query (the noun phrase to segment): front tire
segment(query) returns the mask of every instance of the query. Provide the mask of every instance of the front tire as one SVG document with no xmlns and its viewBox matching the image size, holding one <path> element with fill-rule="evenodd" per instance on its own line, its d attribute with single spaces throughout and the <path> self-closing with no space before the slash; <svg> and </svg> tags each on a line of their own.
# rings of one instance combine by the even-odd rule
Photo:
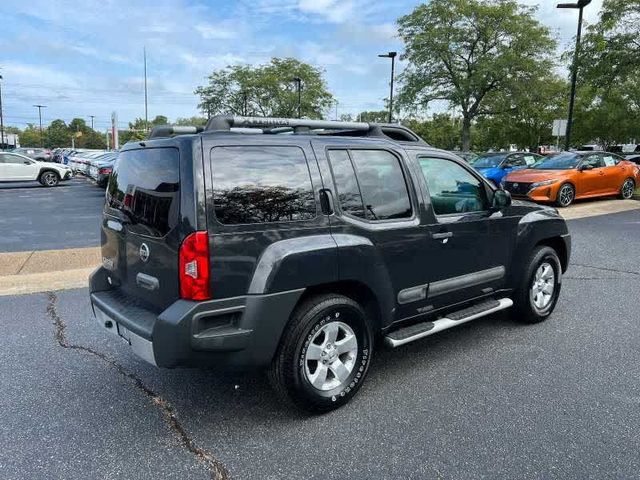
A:
<svg viewBox="0 0 640 480">
<path fill-rule="evenodd" d="M 364 309 L 355 301 L 342 295 L 334 294 L 314 296 L 307 300 L 296 309 L 287 327 L 269 371 L 269 378 L 275 390 L 281 398 L 303 410 L 316 413 L 328 412 L 344 405 L 356 394 L 366 377 L 372 356 L 373 332 Z"/>
<path fill-rule="evenodd" d="M 632 198 L 635 190 L 635 183 L 633 179 L 629 178 L 627 179 L 626 179 L 621 188 L 619 196 L 622 200 L 623 199 L 627 200 Z"/>
<path fill-rule="evenodd" d="M 560 261 L 556 252 L 553 248 L 546 246 L 539 246 L 534 249 L 525 267 L 523 276 L 514 296 L 514 306 L 512 313 L 514 320 L 524 323 L 538 323 L 547 319 L 555 308 L 560 293 L 562 269 Z"/>
<path fill-rule="evenodd" d="M 565 183 L 559 188 L 556 199 L 556 205 L 563 208 L 568 206 L 572 204 L 575 198 L 575 188 L 570 183 Z"/>
<path fill-rule="evenodd" d="M 46 171 L 41 174 L 39 180 L 42 185 L 46 187 L 54 187 L 58 184 L 60 180 L 60 176 L 56 173 L 51 171 Z"/>
</svg>

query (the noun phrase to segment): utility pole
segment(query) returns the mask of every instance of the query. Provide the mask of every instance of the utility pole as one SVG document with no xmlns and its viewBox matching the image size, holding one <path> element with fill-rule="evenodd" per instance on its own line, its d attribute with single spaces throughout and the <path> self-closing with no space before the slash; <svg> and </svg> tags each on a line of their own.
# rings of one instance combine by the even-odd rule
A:
<svg viewBox="0 0 640 480">
<path fill-rule="evenodd" d="M 146 47 L 147 46 L 143 47 L 144 67 L 144 98 L 145 106 L 144 104 L 145 114 L 145 128 L 147 132 L 149 131 L 148 124 L 148 107 L 147 84 L 147 68 L 146 51 Z"/>
<path fill-rule="evenodd" d="M 385 58 L 391 58 L 391 75 L 390 86 L 389 107 L 389 111 L 388 122 L 392 124 L 393 116 L 393 99 L 394 81 L 394 77 L 395 59 L 398 52 L 392 51 L 385 54 L 379 54 L 378 57 Z"/>
<path fill-rule="evenodd" d="M 578 27 L 576 39 L 576 45 L 574 53 L 574 58 L 572 67 L 571 84 L 571 88 L 568 119 L 565 140 L 565 149 L 567 152 L 570 148 L 572 129 L 576 90 L 578 67 L 583 17 L 583 8 L 590 4 L 592 0 L 578 0 L 578 3 L 566 3 L 558 4 L 556 8 L 565 9 L 578 9 L 579 11 Z"/>
<path fill-rule="evenodd" d="M 90 115 L 91 121 L 91 128 L 93 131 L 94 127 L 94 120 L 95 116 L 94 115 Z"/>
<path fill-rule="evenodd" d="M 3 118 L 2 97 L 2 90 L 1 88 L 3 77 L 4 76 L 0 75 L 0 147 L 3 152 L 5 150 L 4 131 Z"/>
<path fill-rule="evenodd" d="M 338 107 L 339 103 L 337 99 L 335 102 L 335 121 L 338 121 Z"/>
<path fill-rule="evenodd" d="M 42 108 L 47 108 L 47 106 L 45 105 L 32 105 L 37 108 L 38 108 L 39 118 L 39 129 L 40 133 L 41 147 L 44 148 L 43 136 L 42 125 L 42 119 L 41 112 Z"/>
<path fill-rule="evenodd" d="M 293 80 L 297 85 L 298 100 L 297 111 L 297 118 L 301 118 L 301 97 L 302 83 L 302 79 L 299 77 L 294 77 Z"/>
</svg>

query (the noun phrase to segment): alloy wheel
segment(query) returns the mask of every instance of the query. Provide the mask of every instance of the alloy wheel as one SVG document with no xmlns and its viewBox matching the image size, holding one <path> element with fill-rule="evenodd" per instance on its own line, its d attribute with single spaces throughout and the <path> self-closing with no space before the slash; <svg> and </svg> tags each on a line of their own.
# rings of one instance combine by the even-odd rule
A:
<svg viewBox="0 0 640 480">
<path fill-rule="evenodd" d="M 304 357 L 304 370 L 306 378 L 313 387 L 322 391 L 332 390 L 345 384 L 350 377 L 355 366 L 358 353 L 358 341 L 353 329 L 345 323 L 338 321 L 332 321 L 320 328 L 312 337 Z"/>
<path fill-rule="evenodd" d="M 55 186 L 57 183 L 57 179 L 55 174 L 51 173 L 46 173 L 44 176 L 44 183 L 48 186 Z"/>
<path fill-rule="evenodd" d="M 551 304 L 555 288 L 555 271 L 549 262 L 543 262 L 536 271 L 530 290 L 530 298 L 533 306 L 539 311 L 543 311 Z"/>
<path fill-rule="evenodd" d="M 574 198 L 574 191 L 571 185 L 566 184 L 562 186 L 558 194 L 559 198 L 559 203 L 563 206 L 567 206 L 571 204 Z"/>
<path fill-rule="evenodd" d="M 633 181 L 629 179 L 627 179 L 624 183 L 621 190 L 622 195 L 623 199 L 630 199 L 633 195 L 635 186 Z"/>
</svg>

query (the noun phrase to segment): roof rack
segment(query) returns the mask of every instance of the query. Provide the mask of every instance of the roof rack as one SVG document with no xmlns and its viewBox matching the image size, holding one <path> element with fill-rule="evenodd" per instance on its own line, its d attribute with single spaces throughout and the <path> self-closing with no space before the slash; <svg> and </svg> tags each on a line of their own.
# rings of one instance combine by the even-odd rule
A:
<svg viewBox="0 0 640 480">
<path fill-rule="evenodd" d="M 286 133 L 301 134 L 314 134 L 324 136 L 382 137 L 401 142 L 427 144 L 419 136 L 409 129 L 399 124 L 384 124 L 360 122 L 349 122 L 288 118 L 264 117 L 249 117 L 230 115 L 217 115 L 209 119 L 205 127 L 170 126 L 170 125 L 154 127 L 150 133 L 149 139 L 184 134 L 193 134 L 202 132 L 227 131 L 235 131 L 239 133 L 280 134 Z"/>
</svg>

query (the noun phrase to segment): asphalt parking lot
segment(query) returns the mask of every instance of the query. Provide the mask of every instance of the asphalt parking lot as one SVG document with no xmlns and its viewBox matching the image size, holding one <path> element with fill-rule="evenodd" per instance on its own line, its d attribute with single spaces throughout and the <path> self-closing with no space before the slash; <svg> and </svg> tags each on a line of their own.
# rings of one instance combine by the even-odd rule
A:
<svg viewBox="0 0 640 480">
<path fill-rule="evenodd" d="M 0 183 L 0 233 L 0 252 L 6 252 L 36 250 L 47 250 L 93 246 L 99 245 L 100 238 L 99 223 L 104 197 L 104 189 L 99 188 L 83 177 L 76 177 L 53 188 L 44 188 L 37 182 Z M 59 227 L 64 221 L 64 228 Z"/>
<path fill-rule="evenodd" d="M 2 316 L 0 413 L 1 421 L 0 469 L 4 478 L 271 478 L 510 478 L 607 479 L 637 478 L 640 467 L 640 386 L 640 302 L 640 210 L 570 221 L 574 244 L 573 264 L 564 279 L 563 294 L 551 320 L 531 327 L 514 324 L 502 315 L 478 320 L 396 350 L 378 350 L 368 379 L 359 395 L 347 407 L 323 416 L 311 417 L 288 409 L 277 401 L 261 374 L 226 374 L 195 370 L 158 370 L 139 361 L 119 339 L 102 334 L 92 318 L 86 289 L 0 298 Z"/>
</svg>

